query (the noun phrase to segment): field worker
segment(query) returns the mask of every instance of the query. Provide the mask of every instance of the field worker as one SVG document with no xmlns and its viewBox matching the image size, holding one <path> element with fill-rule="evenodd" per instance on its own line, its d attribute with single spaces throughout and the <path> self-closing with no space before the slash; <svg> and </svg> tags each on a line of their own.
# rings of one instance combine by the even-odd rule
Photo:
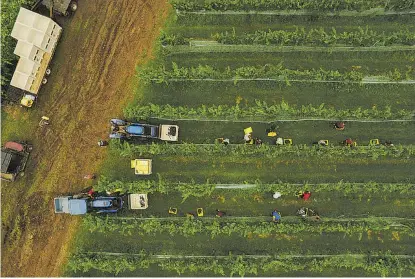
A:
<svg viewBox="0 0 415 279">
<path fill-rule="evenodd" d="M 343 143 L 344 145 L 348 146 L 352 146 L 353 144 L 353 142 L 351 138 L 348 138 L 344 140 Z"/>
<path fill-rule="evenodd" d="M 107 146 L 108 144 L 108 142 L 103 140 L 101 140 L 98 142 L 98 146 L 103 147 Z"/>
<path fill-rule="evenodd" d="M 255 138 L 255 144 L 257 145 L 261 145 L 262 144 L 262 140 L 258 138 Z"/>
<path fill-rule="evenodd" d="M 273 194 L 273 198 L 276 199 L 277 199 L 282 196 L 280 192 L 276 192 Z"/>
<path fill-rule="evenodd" d="M 307 201 L 311 196 L 311 192 L 307 191 L 306 191 L 302 194 L 301 198 L 305 201 Z"/>
<path fill-rule="evenodd" d="M 96 175 L 94 174 L 88 174 L 83 177 L 83 178 L 87 180 L 92 180 L 96 178 Z"/>
<path fill-rule="evenodd" d="M 92 187 L 87 193 L 90 198 L 95 198 L 93 197 L 97 194 L 96 193 Z"/>
<path fill-rule="evenodd" d="M 226 213 L 217 209 L 216 210 L 216 217 L 222 217 L 226 215 Z"/>
<path fill-rule="evenodd" d="M 392 147 L 390 146 L 394 146 L 392 142 L 393 141 L 388 140 L 386 141 L 385 142 L 385 146 Z"/>
<path fill-rule="evenodd" d="M 319 140 L 318 143 L 318 145 L 322 146 L 326 146 L 327 145 L 325 140 Z"/>
<path fill-rule="evenodd" d="M 272 221 L 277 223 L 280 222 L 281 218 L 281 217 L 278 211 L 277 210 L 276 208 L 272 213 Z"/>
<path fill-rule="evenodd" d="M 245 134 L 244 137 L 244 139 L 246 143 L 250 143 L 252 139 L 252 135 L 250 132 L 249 134 Z"/>
<path fill-rule="evenodd" d="M 337 122 L 334 124 L 334 128 L 337 130 L 341 131 L 345 129 L 345 123 L 343 122 Z"/>
</svg>

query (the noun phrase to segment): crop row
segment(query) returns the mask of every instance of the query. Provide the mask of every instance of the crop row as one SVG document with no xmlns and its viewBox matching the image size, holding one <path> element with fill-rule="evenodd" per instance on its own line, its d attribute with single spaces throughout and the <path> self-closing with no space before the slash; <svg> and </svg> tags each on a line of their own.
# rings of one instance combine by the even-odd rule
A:
<svg viewBox="0 0 415 279">
<path fill-rule="evenodd" d="M 269 222 L 248 222 L 244 221 L 234 222 L 230 222 L 208 221 L 200 219 L 187 219 L 178 221 L 173 218 L 168 221 L 153 219 L 133 219 L 127 220 L 112 218 L 104 218 L 88 215 L 83 221 L 83 227 L 92 233 L 97 232 L 103 233 L 110 232 L 117 232 L 123 235 L 135 235 L 139 236 L 144 235 L 170 234 L 172 236 L 181 235 L 187 237 L 197 234 L 206 234 L 212 238 L 222 235 L 237 235 L 243 237 L 247 237 L 251 235 L 288 234 L 304 233 L 305 232 L 314 234 L 329 233 L 345 233 L 349 235 L 357 233 L 361 234 L 368 231 L 393 231 L 398 232 L 402 235 L 415 236 L 414 228 L 407 225 L 400 224 L 385 220 L 378 219 L 372 220 L 367 217 L 365 221 L 333 222 L 327 222 L 323 221 L 316 223 L 303 222 L 301 223 L 287 223 L 285 220 L 281 223 L 276 225 Z"/>
<path fill-rule="evenodd" d="M 339 32 L 334 28 L 328 31 L 322 27 L 307 30 L 303 27 L 299 28 L 297 26 L 295 31 L 275 30 L 269 30 L 267 31 L 259 30 L 252 33 L 237 34 L 234 28 L 232 32 L 227 31 L 213 34 L 212 39 L 222 44 L 235 45 L 267 45 L 290 46 L 347 46 L 366 47 L 381 46 L 404 45 L 412 46 L 415 42 L 415 34 L 408 30 L 402 30 L 387 34 L 372 30 L 368 27 L 364 28 L 358 27 L 356 31 L 347 31 Z M 160 40 L 163 45 L 189 45 L 191 40 L 178 34 L 170 34 L 162 33 Z"/>
<path fill-rule="evenodd" d="M 413 119 L 414 111 L 402 109 L 392 111 L 391 107 L 387 106 L 383 109 L 379 109 L 374 106 L 369 109 L 364 109 L 360 107 L 352 109 L 336 109 L 332 107 L 326 107 L 323 102 L 320 106 L 304 105 L 298 107 L 294 105 L 290 105 L 283 101 L 279 104 L 274 104 L 270 105 L 255 99 L 255 105 L 242 105 L 236 104 L 235 106 L 225 105 L 216 105 L 208 106 L 204 105 L 197 107 L 162 105 L 152 104 L 136 106 L 130 106 L 124 109 L 125 118 L 134 119 L 167 118 L 174 120 L 184 119 L 203 120 L 209 119 L 248 120 L 275 121 L 279 119 L 317 118 L 334 119 L 409 119 Z"/>
<path fill-rule="evenodd" d="M 219 144 L 196 144 L 190 143 L 174 144 L 158 144 L 154 143 L 146 145 L 139 145 L 123 142 L 122 144 L 114 143 L 113 147 L 117 148 L 122 156 L 149 156 L 163 155 L 172 156 L 176 155 L 183 156 L 204 156 L 243 157 L 278 158 L 284 155 L 291 155 L 302 158 L 309 157 L 319 157 L 323 159 L 345 157 L 358 157 L 356 156 L 370 157 L 374 160 L 378 158 L 387 156 L 397 158 L 409 158 L 415 155 L 415 145 L 409 145 L 404 146 L 400 145 L 391 147 L 381 146 L 358 146 L 351 148 L 323 146 L 315 145 L 311 146 L 303 145 L 299 145 L 281 146 L 264 144 L 260 145 L 233 144 L 227 145 Z"/>
<path fill-rule="evenodd" d="M 282 1 L 268 0 L 256 1 L 258 0 L 208 0 L 200 1 L 178 0 L 172 0 L 171 2 L 174 8 L 185 11 L 212 10 L 220 11 L 235 10 L 300 10 L 323 11 L 340 11 L 344 10 L 357 11 L 361 11 L 376 8 L 384 8 L 387 10 L 404 10 L 413 8 L 415 4 L 413 0 L 360 0 L 351 0 L 347 1 L 337 0 L 286 0 Z"/>
<path fill-rule="evenodd" d="M 288 86 L 290 80 L 305 80 L 328 81 L 359 82 L 363 81 L 364 77 L 363 73 L 356 70 L 345 72 L 340 72 L 337 70 L 314 69 L 296 70 L 284 68 L 282 64 L 276 65 L 267 64 L 263 66 L 244 66 L 232 69 L 228 66 L 224 70 L 220 70 L 208 65 L 200 65 L 196 67 L 180 67 L 174 62 L 172 62 L 172 70 L 167 70 L 164 66 L 157 68 L 147 68 L 139 73 L 141 80 L 147 83 L 154 81 L 157 83 L 167 83 L 171 80 L 202 79 L 215 79 L 219 80 L 232 79 L 235 83 L 240 79 L 275 79 L 287 82 Z M 386 72 L 381 74 L 382 80 L 398 81 L 405 80 L 409 80 L 413 79 L 414 69 L 408 65 L 406 72 L 402 72 L 396 68 L 392 71 Z"/>
<path fill-rule="evenodd" d="M 308 190 L 315 193 L 328 192 L 332 192 L 341 193 L 345 196 L 352 196 L 358 194 L 365 193 L 365 195 L 376 194 L 390 195 L 391 193 L 395 194 L 412 195 L 415 193 L 415 188 L 414 184 L 395 183 L 378 183 L 374 182 L 362 183 L 350 183 L 341 181 L 337 183 L 300 184 L 293 184 L 280 182 L 272 183 L 262 183 L 259 179 L 251 182 L 256 187 L 245 189 L 235 189 L 231 191 L 241 191 L 245 193 L 251 192 L 260 193 L 280 192 L 283 195 L 294 196 L 299 190 Z M 176 182 L 164 180 L 159 173 L 157 180 L 139 180 L 128 182 L 116 180 L 111 181 L 103 176 L 93 188 L 97 191 L 111 191 L 120 190 L 121 192 L 138 193 L 154 193 L 156 192 L 164 194 L 174 192 L 180 193 L 184 200 L 190 197 L 203 197 L 210 196 L 215 190 L 218 185 L 208 182 L 202 184 L 193 182 L 190 183 Z"/>
<path fill-rule="evenodd" d="M 415 41 L 415 34 L 407 30 L 402 30 L 389 34 L 382 33 L 371 30 L 367 27 L 364 29 L 359 27 L 357 31 L 343 32 L 338 32 L 333 28 L 327 32 L 324 28 L 314 29 L 307 31 L 303 28 L 298 28 L 294 31 L 275 30 L 261 31 L 256 31 L 255 33 L 239 35 L 233 29 L 233 32 L 227 32 L 217 33 L 212 36 L 216 41 L 225 44 L 237 44 L 248 45 L 252 44 L 269 45 L 299 45 L 322 46 L 347 45 L 361 47 L 398 45 L 414 45 Z"/>
<path fill-rule="evenodd" d="M 215 275 L 230 276 L 237 275 L 242 277 L 246 275 L 257 275 L 263 272 L 269 272 L 274 273 L 300 271 L 305 270 L 313 272 L 321 272 L 326 269 L 356 269 L 382 276 L 395 275 L 402 276 L 403 272 L 414 274 L 412 267 L 414 263 L 412 257 L 402 257 L 388 253 L 375 253 L 364 255 L 347 254 L 341 255 L 333 255 L 321 257 L 298 257 L 290 255 L 284 255 L 260 257 L 252 257 L 240 255 L 236 256 L 230 255 L 226 257 L 204 257 L 184 258 L 179 255 L 162 257 L 153 256 L 141 250 L 139 254 L 129 255 L 124 254 L 108 255 L 101 253 L 86 253 L 78 252 L 71 257 L 67 266 L 68 270 L 72 272 L 87 272 L 91 270 L 96 270 L 116 275 L 123 272 L 130 271 L 130 272 L 142 269 L 147 269 L 152 265 L 156 265 L 161 269 L 167 271 L 174 271 L 181 275 L 187 272 L 208 272 Z"/>
</svg>

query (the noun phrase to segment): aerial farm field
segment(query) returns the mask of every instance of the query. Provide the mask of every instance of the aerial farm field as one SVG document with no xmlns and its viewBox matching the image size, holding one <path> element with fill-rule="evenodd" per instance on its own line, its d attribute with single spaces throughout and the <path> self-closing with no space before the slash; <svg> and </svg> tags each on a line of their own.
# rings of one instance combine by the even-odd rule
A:
<svg viewBox="0 0 415 279">
<path fill-rule="evenodd" d="M 79 193 L 84 187 L 93 187 L 96 195 L 121 195 L 125 205 L 114 213 L 88 213 L 82 217 L 59 214 L 59 225 L 71 221 L 73 231 L 56 240 L 68 244 L 53 272 L 41 274 L 77 277 L 228 277 L 232 276 L 293 277 L 415 277 L 415 0 L 308 0 L 262 1 L 234 0 L 170 0 L 164 8 L 160 29 L 153 28 L 147 43 L 151 58 L 135 47 L 120 50 L 140 53 L 143 57 L 124 71 L 130 82 L 112 86 L 112 94 L 96 97 L 115 106 L 110 110 L 89 107 L 76 116 L 88 119 L 90 110 L 99 121 L 101 134 L 96 133 L 97 142 L 104 130 L 110 132 L 110 120 L 116 118 L 135 123 L 178 125 L 178 142 L 140 141 L 138 137 L 130 139 L 107 139 L 110 145 L 98 148 L 94 142 L 94 152 L 106 151 L 105 155 L 94 156 L 87 150 L 84 159 L 96 160 L 89 169 L 86 161 L 68 172 L 96 172 L 97 179 L 59 190 L 48 179 L 48 200 L 42 200 L 52 215 L 52 198 Z M 132 164 L 135 159 L 151 159 L 152 171 L 149 175 L 137 175 Z M 128 194 L 147 194 L 148 208 L 132 210 Z M 244 129 L 251 127 L 253 137 L 262 139 L 262 144 L 246 144 Z M 299 208 L 308 208 L 318 212 L 318 219 L 298 215 Z M 298 192 L 311 191 L 310 199 L 299 198 Z M 273 210 L 280 214 L 281 222 L 273 222 Z M 106 91 L 105 81 L 98 80 L 100 90 Z M 72 146 L 77 157 L 82 159 L 82 151 Z M 217 138 L 229 139 L 229 144 L 218 143 Z M 333 127 L 340 122 L 346 124 L 343 130 Z M 348 138 L 356 143 L 349 146 L 343 142 Z M 31 187 L 30 192 L 39 193 L 41 188 Z M 120 27 L 130 29 L 134 21 Z M 129 60 L 120 54 L 120 62 Z M 85 121 L 85 127 L 91 128 L 90 122 Z M 121 62 L 114 65 L 121 71 Z"/>
</svg>

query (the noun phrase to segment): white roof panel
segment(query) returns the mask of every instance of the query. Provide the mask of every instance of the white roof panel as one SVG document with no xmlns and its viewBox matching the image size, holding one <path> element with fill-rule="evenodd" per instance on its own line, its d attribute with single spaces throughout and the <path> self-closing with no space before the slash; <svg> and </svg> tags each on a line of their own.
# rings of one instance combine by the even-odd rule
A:
<svg viewBox="0 0 415 279">
<path fill-rule="evenodd" d="M 24 74 L 17 71 L 14 72 L 11 82 L 10 81 L 10 85 L 25 90 L 29 90 L 31 82 L 34 80 L 33 78 L 29 76 Z"/>
<path fill-rule="evenodd" d="M 24 58 L 20 58 L 16 67 L 16 71 L 23 73 L 27 75 L 32 75 L 33 71 L 37 71 L 40 65 L 30 60 Z"/>
</svg>

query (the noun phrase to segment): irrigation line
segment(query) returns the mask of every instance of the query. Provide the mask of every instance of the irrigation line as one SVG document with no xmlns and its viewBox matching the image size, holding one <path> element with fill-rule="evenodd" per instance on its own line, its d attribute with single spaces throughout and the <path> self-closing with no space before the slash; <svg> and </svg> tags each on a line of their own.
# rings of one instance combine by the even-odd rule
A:
<svg viewBox="0 0 415 279">
<path fill-rule="evenodd" d="M 415 14 L 415 11 L 410 10 L 408 11 L 395 11 L 391 10 L 386 12 L 383 8 L 374 8 L 362 12 L 354 11 L 327 12 L 323 13 L 314 11 L 302 10 L 285 10 L 281 11 L 277 10 L 261 11 L 254 10 L 244 11 L 229 10 L 225 11 L 211 11 L 202 10 L 196 11 L 185 11 L 176 9 L 176 14 L 179 15 L 195 14 L 200 15 L 268 15 L 291 16 L 306 16 L 310 15 L 327 16 L 371 16 L 376 15 L 380 16 L 385 15 L 408 15 Z"/>
<path fill-rule="evenodd" d="M 221 122 L 250 123 L 265 123 L 269 124 L 275 122 L 290 122 L 313 121 L 325 121 L 332 122 L 339 121 L 339 119 L 310 118 L 300 119 L 282 119 L 265 121 L 257 120 L 242 120 L 222 119 L 218 119 L 196 118 L 179 118 L 171 119 L 173 118 L 155 117 L 150 117 L 148 118 L 153 119 L 167 121 L 189 121 L 212 122 Z M 356 119 L 344 119 L 341 121 L 350 122 L 373 123 L 401 122 L 414 122 L 415 119 L 393 119 L 389 120 L 385 119 L 360 120 Z"/>
<path fill-rule="evenodd" d="M 221 259 L 233 257 L 241 256 L 245 258 L 273 258 L 277 259 L 298 258 L 317 258 L 344 257 L 365 258 L 369 256 L 368 254 L 331 254 L 320 255 L 322 254 L 314 255 L 254 255 L 250 254 L 246 255 L 229 255 L 225 256 L 221 255 L 216 256 L 212 255 L 167 255 L 159 255 L 148 255 L 149 258 L 162 259 L 177 259 L 208 258 L 217 258 Z M 136 253 L 107 252 L 101 251 L 86 251 L 82 253 L 91 254 L 95 254 L 113 256 L 147 256 L 142 254 Z M 400 258 L 407 259 L 415 258 L 415 255 L 383 255 L 379 256 L 375 255 L 371 255 L 374 257 L 396 257 Z"/>
<path fill-rule="evenodd" d="M 317 83 L 331 83 L 354 84 L 415 84 L 415 80 L 392 81 L 388 81 L 370 80 L 369 79 L 360 81 L 348 81 L 326 80 L 307 80 L 289 79 L 289 80 L 273 78 L 254 78 L 222 79 L 202 78 L 198 78 L 180 79 L 172 78 L 165 81 L 170 82 L 178 82 L 197 81 L 218 82 L 253 81 L 274 81 L 287 82 L 285 81 L 294 82 Z M 152 78 L 151 81 L 159 81 L 159 79 Z"/>
<path fill-rule="evenodd" d="M 415 218 L 393 217 L 385 217 L 355 218 L 351 217 L 345 218 L 338 218 L 334 217 L 330 218 L 326 217 L 323 217 L 323 222 L 331 221 L 338 222 L 348 222 L 353 221 L 357 222 L 372 221 L 408 221 L 415 221 Z M 198 220 L 205 221 L 210 221 L 217 220 L 222 222 L 235 221 L 270 221 L 271 217 L 269 216 L 253 216 L 249 217 L 245 216 L 238 217 L 234 216 L 227 216 L 222 218 L 212 217 L 204 217 L 198 218 Z M 185 216 L 167 217 L 138 217 L 116 216 L 107 216 L 108 219 L 131 220 L 148 220 L 171 221 L 181 221 L 190 218 Z M 283 219 L 286 220 L 299 221 L 301 217 L 297 216 L 283 216 Z"/>
<path fill-rule="evenodd" d="M 268 53 L 279 52 L 326 52 L 328 53 L 337 52 L 391 52 L 398 51 L 415 50 L 415 48 L 411 46 L 390 46 L 368 47 L 352 47 L 340 46 L 318 47 L 296 46 L 277 46 L 255 45 L 233 45 L 216 43 L 218 44 L 210 44 L 211 41 L 191 41 L 189 46 L 185 45 L 177 46 L 162 46 L 170 51 L 169 55 L 179 53 L 222 53 L 255 52 Z"/>
</svg>

